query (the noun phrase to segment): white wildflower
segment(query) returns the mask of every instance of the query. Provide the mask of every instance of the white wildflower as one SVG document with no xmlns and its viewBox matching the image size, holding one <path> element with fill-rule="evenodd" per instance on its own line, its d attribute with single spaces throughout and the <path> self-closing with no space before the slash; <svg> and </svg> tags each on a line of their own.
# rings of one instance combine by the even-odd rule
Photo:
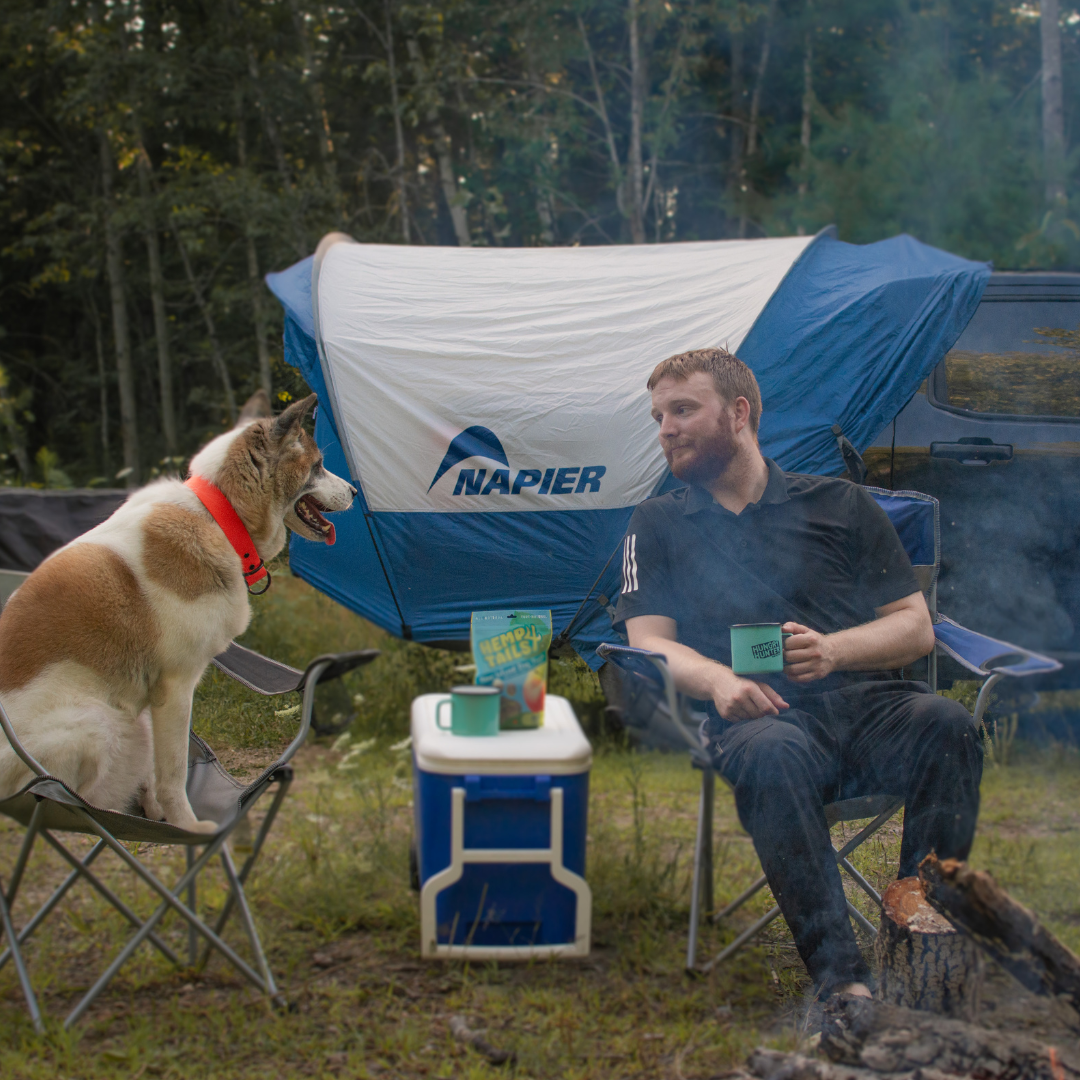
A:
<svg viewBox="0 0 1080 1080">
<path fill-rule="evenodd" d="M 274 716 L 281 718 L 291 718 L 299 715 L 301 711 L 301 705 L 297 705 L 281 710 L 276 710 Z"/>
</svg>

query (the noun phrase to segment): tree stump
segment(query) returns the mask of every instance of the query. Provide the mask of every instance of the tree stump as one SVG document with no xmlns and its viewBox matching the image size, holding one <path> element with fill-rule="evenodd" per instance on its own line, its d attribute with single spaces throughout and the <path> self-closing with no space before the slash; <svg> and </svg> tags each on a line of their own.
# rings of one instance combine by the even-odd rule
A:
<svg viewBox="0 0 1080 1080">
<path fill-rule="evenodd" d="M 875 956 L 878 966 L 878 997 L 887 1003 L 949 1015 L 957 1015 L 967 1007 L 976 988 L 978 961 L 974 945 L 926 901 L 920 879 L 912 877 L 893 882 L 884 892 L 881 925 L 875 944 Z"/>
</svg>

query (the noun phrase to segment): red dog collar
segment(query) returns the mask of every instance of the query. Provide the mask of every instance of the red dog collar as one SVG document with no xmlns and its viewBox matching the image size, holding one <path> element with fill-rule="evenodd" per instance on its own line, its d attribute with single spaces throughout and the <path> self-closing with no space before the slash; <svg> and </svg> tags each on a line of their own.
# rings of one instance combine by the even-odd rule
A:
<svg viewBox="0 0 1080 1080">
<path fill-rule="evenodd" d="M 268 591 L 272 580 L 258 553 L 253 541 L 241 519 L 225 495 L 217 486 L 198 476 L 191 476 L 184 485 L 193 491 L 219 526 L 242 561 L 244 569 L 243 576 L 249 592 L 256 596 Z M 250 586 L 266 578 L 266 587 L 254 592 Z"/>
</svg>

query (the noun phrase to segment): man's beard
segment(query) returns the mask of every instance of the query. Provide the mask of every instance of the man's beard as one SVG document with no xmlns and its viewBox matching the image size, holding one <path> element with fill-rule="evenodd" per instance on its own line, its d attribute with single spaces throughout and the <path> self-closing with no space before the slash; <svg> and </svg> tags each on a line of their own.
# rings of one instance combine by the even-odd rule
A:
<svg viewBox="0 0 1080 1080">
<path fill-rule="evenodd" d="M 677 463 L 673 463 L 671 453 L 665 446 L 664 453 L 673 474 L 679 479 L 691 484 L 706 486 L 720 477 L 738 454 L 738 443 L 728 418 L 724 417 L 718 424 L 714 432 L 705 440 L 695 441 L 692 455 L 681 457 Z"/>
</svg>

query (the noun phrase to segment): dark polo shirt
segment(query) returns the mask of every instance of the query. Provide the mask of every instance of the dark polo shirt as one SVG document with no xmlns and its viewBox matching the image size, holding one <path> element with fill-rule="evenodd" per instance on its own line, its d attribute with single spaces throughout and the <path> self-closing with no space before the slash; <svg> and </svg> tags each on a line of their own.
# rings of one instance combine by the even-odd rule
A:
<svg viewBox="0 0 1080 1080">
<path fill-rule="evenodd" d="M 826 634 L 873 621 L 876 609 L 919 591 L 909 560 L 887 515 L 864 489 L 845 480 L 783 472 L 774 461 L 765 458 L 770 474 L 760 502 L 746 506 L 738 516 L 717 503 L 704 488 L 686 487 L 639 504 L 631 519 L 623 549 L 623 583 L 614 621 L 622 630 L 626 619 L 641 615 L 665 615 L 678 623 L 678 640 L 701 654 L 729 666 L 731 662 L 729 627 L 737 623 L 794 621 Z M 884 677 L 886 673 L 837 673 L 803 687 L 804 692 L 820 693 L 855 681 Z M 787 695 L 796 687 L 781 675 L 761 676 Z"/>
</svg>

